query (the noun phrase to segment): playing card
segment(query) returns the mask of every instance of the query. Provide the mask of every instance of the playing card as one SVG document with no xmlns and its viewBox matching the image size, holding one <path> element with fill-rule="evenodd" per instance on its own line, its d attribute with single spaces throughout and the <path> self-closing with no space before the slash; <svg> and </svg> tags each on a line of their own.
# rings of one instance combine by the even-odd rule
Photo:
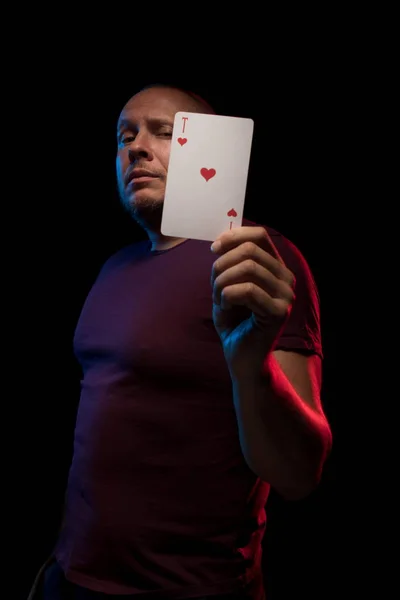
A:
<svg viewBox="0 0 400 600">
<path fill-rule="evenodd" d="M 242 225 L 243 213 L 254 126 L 253 119 L 236 117 L 185 112 L 178 112 L 175 116 L 167 178 L 161 228 L 161 234 L 168 236 L 213 241 L 223 232 Z"/>
</svg>

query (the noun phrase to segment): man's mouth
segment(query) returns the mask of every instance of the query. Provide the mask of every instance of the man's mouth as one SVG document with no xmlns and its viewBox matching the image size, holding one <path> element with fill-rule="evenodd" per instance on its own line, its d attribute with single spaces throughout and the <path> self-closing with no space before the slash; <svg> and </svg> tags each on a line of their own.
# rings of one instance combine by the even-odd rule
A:
<svg viewBox="0 0 400 600">
<path fill-rule="evenodd" d="M 153 172 L 143 169 L 136 168 L 132 170 L 128 177 L 128 185 L 134 185 L 140 183 L 151 181 L 157 177 Z"/>
</svg>

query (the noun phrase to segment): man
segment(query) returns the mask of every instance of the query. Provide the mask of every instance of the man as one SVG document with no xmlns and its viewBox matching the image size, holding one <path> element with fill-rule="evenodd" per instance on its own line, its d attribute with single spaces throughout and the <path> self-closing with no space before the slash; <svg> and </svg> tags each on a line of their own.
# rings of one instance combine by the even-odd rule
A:
<svg viewBox="0 0 400 600">
<path fill-rule="evenodd" d="M 121 202 L 148 234 L 148 240 L 125 247 L 106 262 L 85 302 L 75 333 L 75 352 L 84 372 L 75 434 L 74 455 L 69 477 L 63 527 L 50 565 L 45 571 L 42 599 L 123 597 L 180 599 L 214 597 L 263 599 L 264 595 L 261 568 L 261 545 L 265 528 L 265 506 L 271 485 L 285 499 L 295 500 L 307 496 L 318 484 L 331 444 L 331 431 L 321 405 L 321 347 L 317 290 L 307 263 L 295 246 L 276 231 L 245 221 L 243 226 L 222 234 L 211 247 L 207 242 L 164 237 L 160 229 L 174 115 L 178 111 L 213 112 L 203 100 L 178 88 L 154 85 L 142 90 L 128 101 L 121 113 L 117 127 L 118 145 L 116 166 Z"/>
</svg>

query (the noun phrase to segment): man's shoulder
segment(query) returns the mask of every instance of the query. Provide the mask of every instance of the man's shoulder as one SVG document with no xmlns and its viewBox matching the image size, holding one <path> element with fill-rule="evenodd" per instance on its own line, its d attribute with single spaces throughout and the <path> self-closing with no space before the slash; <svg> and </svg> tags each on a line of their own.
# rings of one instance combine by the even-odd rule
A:
<svg viewBox="0 0 400 600">
<path fill-rule="evenodd" d="M 286 236 L 276 229 L 265 223 L 257 222 L 251 220 L 247 218 L 243 218 L 242 223 L 243 226 L 250 227 L 262 227 L 267 230 L 268 234 L 272 237 L 280 239 L 282 239 L 282 241 L 287 241 L 291 242 L 285 237 Z"/>
<path fill-rule="evenodd" d="M 267 224 L 252 221 L 248 219 L 243 219 L 243 226 L 252 227 L 250 226 L 259 227 L 263 227 L 267 232 L 272 241 L 285 263 L 294 261 L 297 263 L 305 260 L 301 251 L 297 245 L 283 233 Z"/>
</svg>

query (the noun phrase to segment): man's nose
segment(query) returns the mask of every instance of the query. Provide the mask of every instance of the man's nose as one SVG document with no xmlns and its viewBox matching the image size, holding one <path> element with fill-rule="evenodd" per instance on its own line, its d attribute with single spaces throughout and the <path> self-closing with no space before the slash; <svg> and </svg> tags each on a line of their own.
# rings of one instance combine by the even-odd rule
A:
<svg viewBox="0 0 400 600">
<path fill-rule="evenodd" d="M 151 151 L 149 145 L 146 141 L 145 137 L 138 135 L 133 143 L 130 145 L 128 153 L 129 155 L 129 160 L 132 162 L 136 161 L 138 158 L 142 158 L 151 159 Z"/>
</svg>

